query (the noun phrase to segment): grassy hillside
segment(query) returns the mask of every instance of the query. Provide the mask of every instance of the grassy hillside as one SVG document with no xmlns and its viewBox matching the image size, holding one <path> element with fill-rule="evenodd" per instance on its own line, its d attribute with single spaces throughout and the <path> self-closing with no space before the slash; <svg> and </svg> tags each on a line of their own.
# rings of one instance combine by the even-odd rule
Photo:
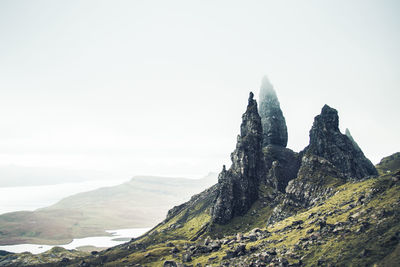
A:
<svg viewBox="0 0 400 267">
<path fill-rule="evenodd" d="M 393 172 L 399 169 L 400 169 L 400 152 L 393 154 L 390 156 L 383 158 L 380 162 L 376 167 L 379 172 L 379 173 L 383 174 Z"/>
<path fill-rule="evenodd" d="M 176 205 L 188 200 L 194 194 L 210 186 L 216 182 L 216 175 L 212 174 L 202 179 L 194 180 L 179 178 L 145 177 L 135 177 L 131 181 L 117 186 L 102 188 L 93 191 L 77 194 L 66 198 L 52 206 L 31 212 L 14 212 L 0 215 L 0 244 L 34 243 L 39 244 L 57 244 L 70 242 L 73 238 L 100 235 L 107 235 L 103 230 L 126 228 L 137 228 L 154 226 L 158 222 L 164 219 L 169 209 Z"/>
<path fill-rule="evenodd" d="M 173 261 L 180 262 L 189 260 L 189 264 L 195 266 L 205 266 L 209 264 L 218 266 L 225 263 L 231 266 L 248 266 L 255 262 L 273 263 L 286 262 L 290 264 L 303 264 L 307 266 L 327 265 L 360 266 L 396 266 L 400 258 L 400 191 L 399 174 L 393 175 L 389 174 L 359 182 L 347 183 L 337 188 L 336 194 L 327 200 L 310 209 L 300 212 L 295 215 L 267 227 L 258 227 L 245 232 L 239 224 L 234 235 L 223 235 L 219 238 L 206 237 L 211 233 L 206 233 L 196 240 L 191 239 L 194 233 L 198 233 L 208 221 L 207 212 L 201 212 L 173 231 L 169 232 L 164 230 L 175 226 L 189 211 L 185 209 L 181 210 L 174 218 L 155 228 L 147 235 L 139 240 L 116 247 L 107 251 L 100 257 L 93 257 L 86 261 L 99 265 L 102 257 L 108 257 L 103 266 L 118 266 L 128 263 L 136 263 L 145 266 L 162 266 L 165 261 Z M 266 218 L 262 215 L 253 217 L 253 225 L 265 226 Z M 237 220 L 247 221 L 246 216 Z"/>
<path fill-rule="evenodd" d="M 327 199 L 318 202 L 310 208 L 298 210 L 296 214 L 272 224 L 267 224 L 269 216 L 276 205 L 272 200 L 268 203 L 269 187 L 260 187 L 260 198 L 248 213 L 241 217 L 237 217 L 225 226 L 217 226 L 210 224 L 210 202 L 215 199 L 216 185 L 192 197 L 190 201 L 175 207 L 169 211 L 167 218 L 142 237 L 95 254 L 89 255 L 82 252 L 69 252 L 68 260 L 62 259 L 63 249 L 60 253 L 53 253 L 52 259 L 43 261 L 47 254 L 34 255 L 26 254 L 13 254 L 0 257 L 0 265 L 9 266 L 171 266 L 384 266 L 399 266 L 400 258 L 400 172 L 393 163 L 388 162 L 391 167 L 388 172 L 373 178 L 348 182 L 337 186 Z M 284 199 L 278 196 L 276 202 Z"/>
</svg>

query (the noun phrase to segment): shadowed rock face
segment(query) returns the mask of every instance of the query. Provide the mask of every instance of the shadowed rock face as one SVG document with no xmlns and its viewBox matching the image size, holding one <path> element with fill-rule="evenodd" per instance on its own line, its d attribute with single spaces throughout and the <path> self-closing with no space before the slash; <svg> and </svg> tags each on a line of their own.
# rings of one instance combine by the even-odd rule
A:
<svg viewBox="0 0 400 267">
<path fill-rule="evenodd" d="M 247 109 L 242 117 L 241 132 L 238 138 L 235 151 L 231 155 L 232 167 L 228 170 L 223 169 L 218 178 L 218 195 L 215 201 L 212 211 L 212 221 L 221 224 L 229 222 L 233 217 L 245 214 L 258 197 L 259 173 L 262 168 L 261 163 L 262 154 L 261 150 L 262 134 L 261 119 L 258 113 L 256 101 L 253 98 L 253 93 L 250 93 Z"/>
<path fill-rule="evenodd" d="M 298 153 L 294 152 L 290 149 L 274 145 L 268 145 L 267 147 L 263 147 L 263 155 L 264 167 L 266 172 L 264 176 L 266 179 L 266 184 L 271 186 L 281 192 L 285 194 L 285 189 L 290 180 L 296 178 L 300 165 L 301 158 L 300 160 Z"/>
<path fill-rule="evenodd" d="M 260 113 L 263 131 L 263 147 L 270 145 L 275 145 L 285 147 L 287 146 L 288 138 L 287 128 L 284 116 L 280 108 L 280 104 L 277 97 L 276 93 L 272 85 L 269 81 L 267 77 L 264 77 L 261 84 L 260 93 Z"/>
<path fill-rule="evenodd" d="M 376 175 L 377 171 L 373 165 L 364 155 L 360 148 L 353 143 L 356 143 L 347 136 L 342 134 L 338 128 L 339 122 L 337 111 L 326 104 L 322 109 L 321 114 L 315 117 L 313 125 L 310 131 L 310 144 L 305 150 L 308 154 L 312 154 L 323 158 L 327 160 L 335 166 L 341 174 L 342 177 L 353 178 L 357 179 L 372 175 Z"/>
<path fill-rule="evenodd" d="M 308 154 L 302 157 L 301 167 L 299 170 L 297 178 L 289 182 L 286 188 L 286 202 L 293 206 L 306 208 L 315 204 L 320 200 L 329 197 L 331 192 L 333 192 L 333 186 L 339 185 L 345 181 L 343 180 L 334 180 L 334 177 L 340 177 L 340 174 L 337 169 L 328 160 L 311 154 Z"/>
</svg>

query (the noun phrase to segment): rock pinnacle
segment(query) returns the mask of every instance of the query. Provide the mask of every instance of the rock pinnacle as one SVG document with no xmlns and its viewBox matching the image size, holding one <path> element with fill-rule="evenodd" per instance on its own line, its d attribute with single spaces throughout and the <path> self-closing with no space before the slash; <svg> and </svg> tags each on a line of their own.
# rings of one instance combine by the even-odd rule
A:
<svg viewBox="0 0 400 267">
<path fill-rule="evenodd" d="M 260 91 L 260 102 L 259 107 L 263 131 L 263 147 L 270 145 L 275 145 L 283 147 L 287 147 L 288 136 L 286 122 L 282 112 L 280 106 L 276 93 L 272 85 L 265 75 L 262 80 Z"/>
</svg>

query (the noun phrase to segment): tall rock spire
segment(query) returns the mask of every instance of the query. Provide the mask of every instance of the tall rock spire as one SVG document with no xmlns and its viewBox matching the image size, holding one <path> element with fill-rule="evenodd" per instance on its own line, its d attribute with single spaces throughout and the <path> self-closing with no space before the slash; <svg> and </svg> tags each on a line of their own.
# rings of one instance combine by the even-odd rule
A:
<svg viewBox="0 0 400 267">
<path fill-rule="evenodd" d="M 263 147 L 270 145 L 276 145 L 280 146 L 285 147 L 287 146 L 288 136 L 286 122 L 282 112 L 280 108 L 280 104 L 275 91 L 267 76 L 264 76 L 262 80 L 259 97 L 260 102 L 259 106 L 262 125 L 263 131 Z"/>
<path fill-rule="evenodd" d="M 235 151 L 231 155 L 232 165 L 229 170 L 223 169 L 218 178 L 218 195 L 214 203 L 212 211 L 212 216 L 213 222 L 220 224 L 224 224 L 230 221 L 233 217 L 243 215 L 249 210 L 251 206 L 258 198 L 258 189 L 262 155 L 261 149 L 262 133 L 261 119 L 258 113 L 257 102 L 253 98 L 253 93 L 250 93 L 247 109 L 242 118 L 242 122 Z"/>
</svg>

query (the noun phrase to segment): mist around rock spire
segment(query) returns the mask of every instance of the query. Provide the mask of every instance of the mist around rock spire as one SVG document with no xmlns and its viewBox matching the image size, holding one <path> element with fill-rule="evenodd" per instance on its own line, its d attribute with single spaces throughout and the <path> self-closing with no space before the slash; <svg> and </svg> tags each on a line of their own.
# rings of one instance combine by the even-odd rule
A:
<svg viewBox="0 0 400 267">
<path fill-rule="evenodd" d="M 243 116 L 235 151 L 231 155 L 232 165 L 229 170 L 223 169 L 219 176 L 217 187 L 217 196 L 212 208 L 212 222 L 219 224 L 227 224 L 232 218 L 245 214 L 259 197 L 258 192 L 260 185 L 269 187 L 272 191 L 271 195 L 285 194 L 287 200 L 294 206 L 308 207 L 324 196 L 328 196 L 332 189 L 324 186 L 328 183 L 329 177 L 341 178 L 343 182 L 352 179 L 360 179 L 367 176 L 376 175 L 377 171 L 352 138 L 341 133 L 339 129 L 339 119 L 337 111 L 327 105 L 323 107 L 320 115 L 316 116 L 310 132 L 310 143 L 300 154 L 286 148 L 287 140 L 287 128 L 276 93 L 267 77 L 263 77 L 260 93 L 260 111 L 258 112 L 257 103 L 252 92 L 250 92 L 247 108 Z M 282 219 L 283 212 L 273 213 L 270 220 Z M 286 206 L 281 210 L 290 210 Z"/>
<path fill-rule="evenodd" d="M 286 122 L 284 117 L 275 91 L 267 76 L 264 76 L 261 84 L 259 98 L 259 108 L 261 119 L 263 131 L 263 147 L 270 145 L 276 145 L 286 147 L 288 140 L 288 136 Z"/>
</svg>

